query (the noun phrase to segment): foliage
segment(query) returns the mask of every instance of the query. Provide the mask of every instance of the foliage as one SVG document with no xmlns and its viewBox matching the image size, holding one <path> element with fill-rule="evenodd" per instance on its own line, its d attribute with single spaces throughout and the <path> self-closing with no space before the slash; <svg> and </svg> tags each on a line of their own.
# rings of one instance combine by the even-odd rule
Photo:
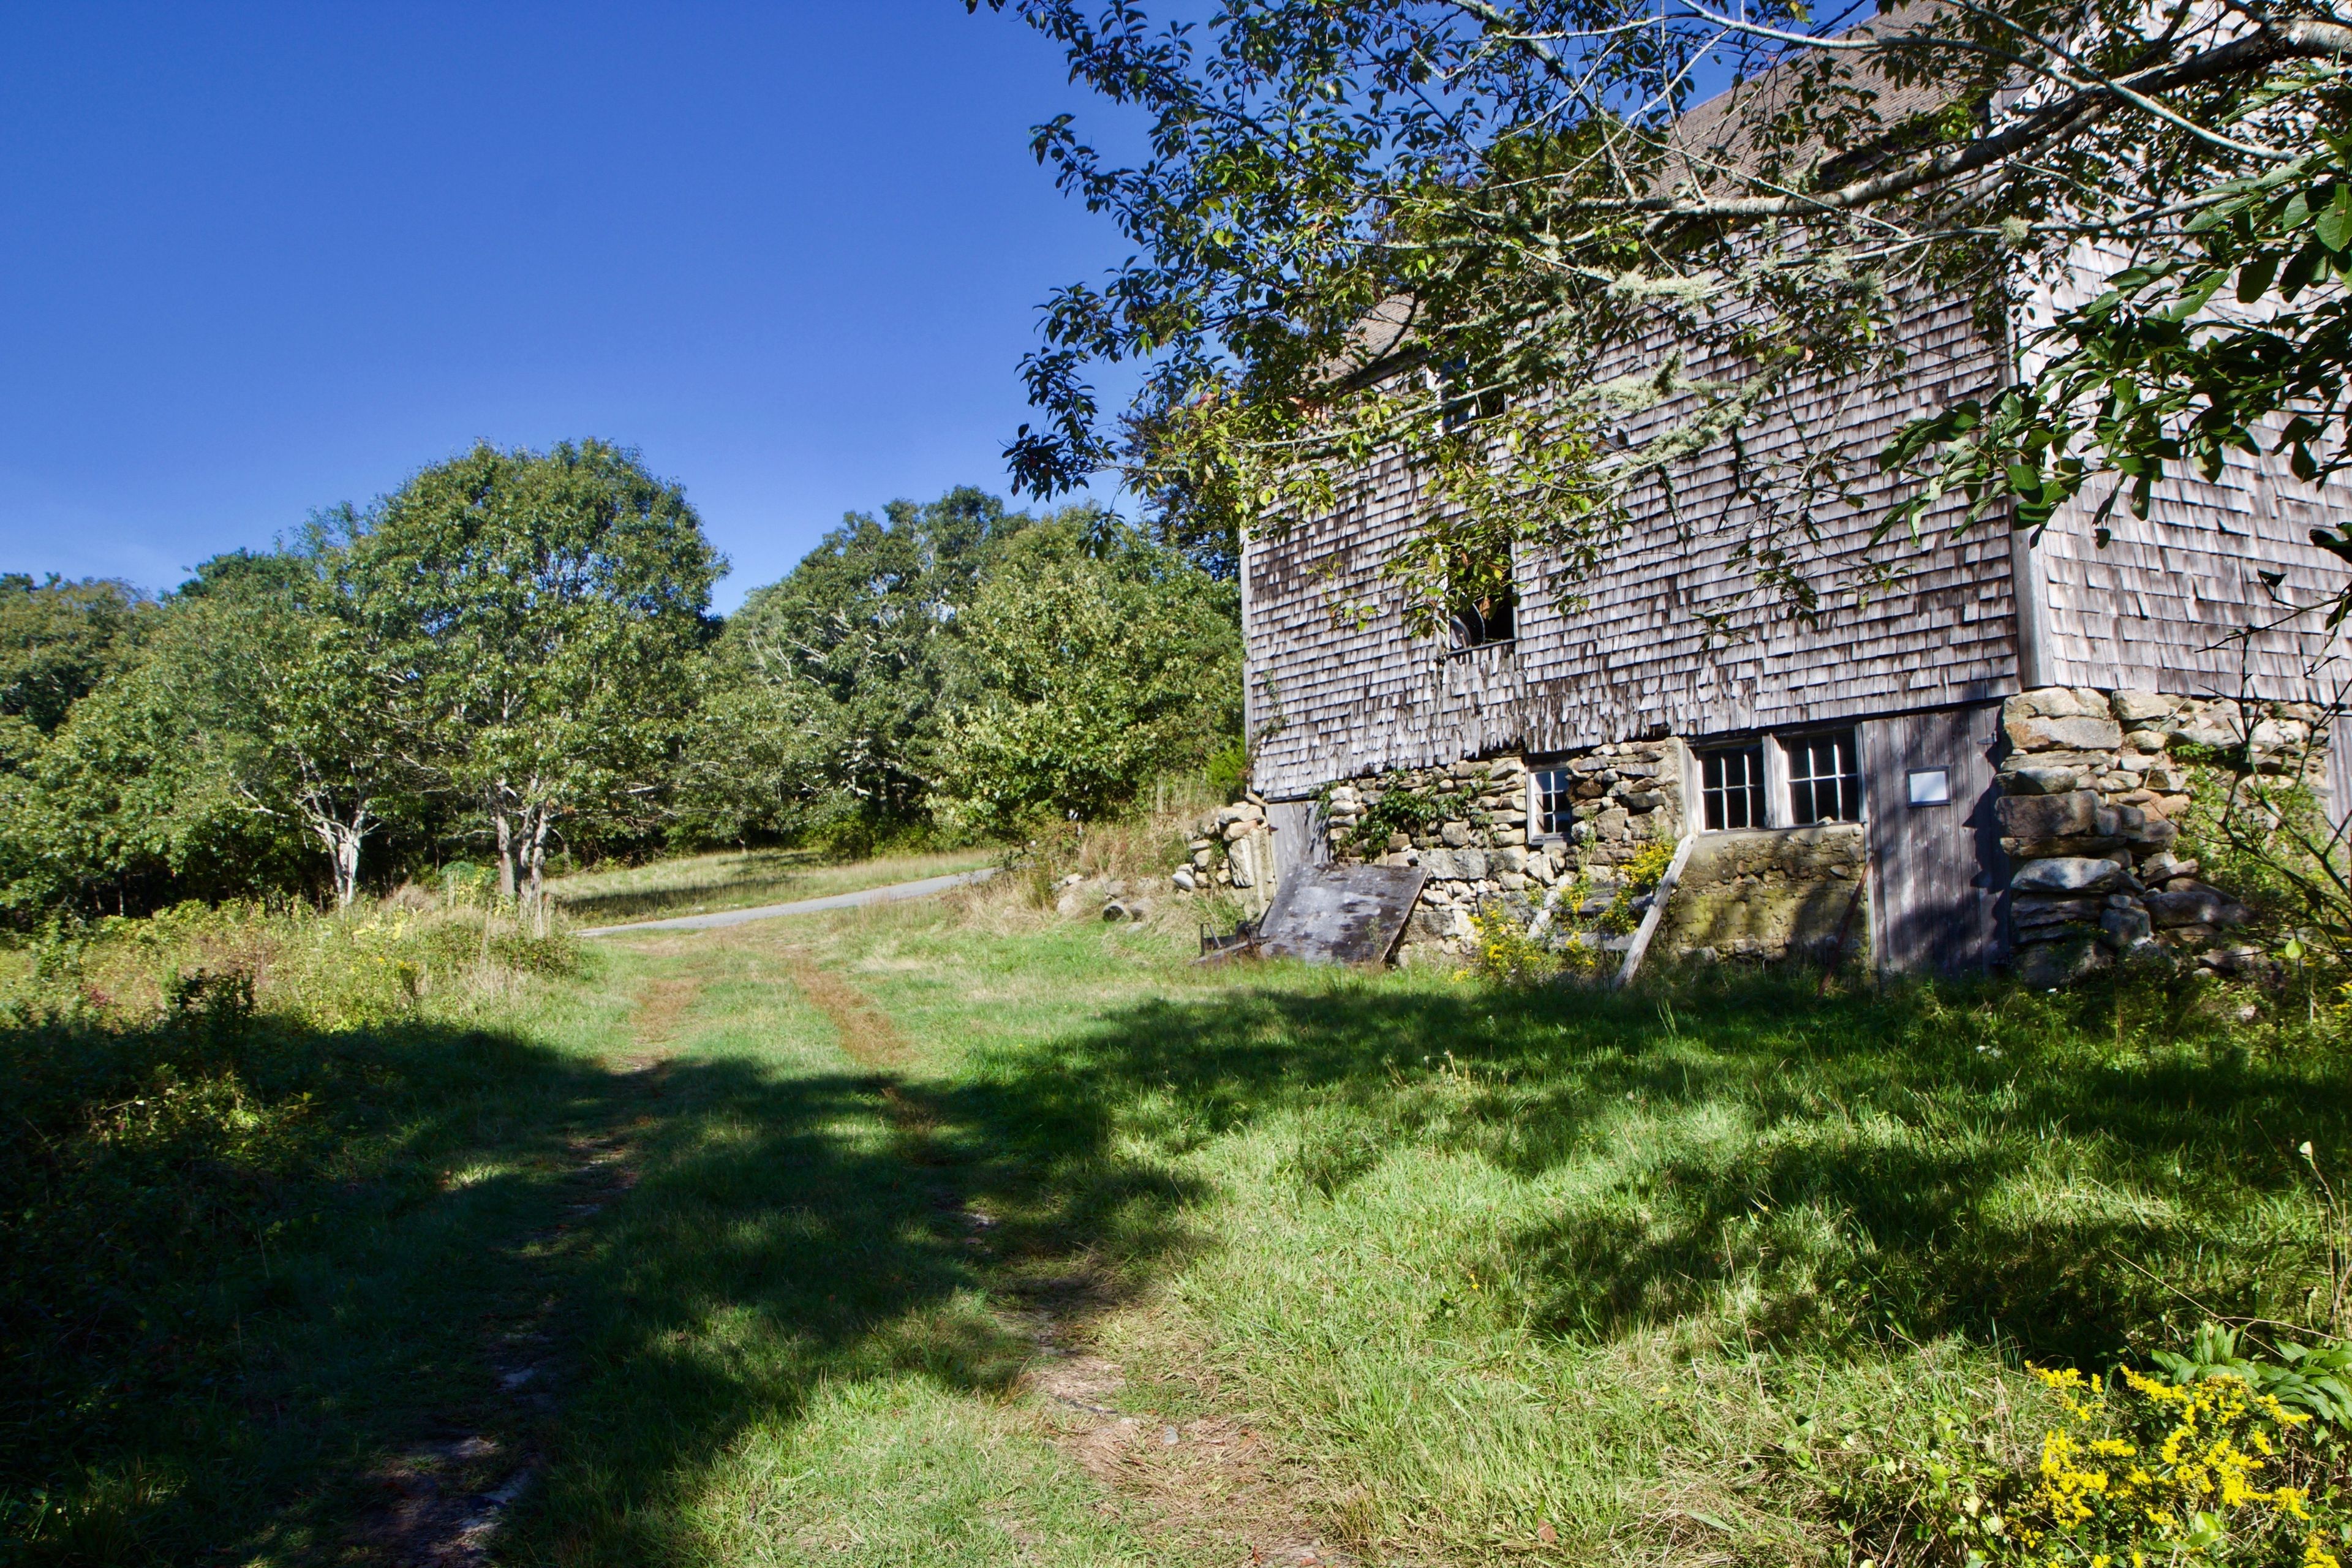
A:
<svg viewBox="0 0 2352 1568">
<path fill-rule="evenodd" d="M 2342 1438 L 2352 1438 L 2352 1341 L 2315 1348 L 2287 1339 L 2279 1342 L 2275 1357 L 2263 1355 L 2235 1330 L 2218 1323 L 2200 1324 L 2186 1352 L 2156 1351 L 2150 1358 L 2175 1384 L 2186 1387 L 2217 1377 L 2235 1377 L 2258 1394 L 2327 1426 Z"/>
<path fill-rule="evenodd" d="M 1236 735 L 1210 756 L 1204 767 L 1206 782 L 1213 793 L 1227 802 L 1238 799 L 1247 788 L 1250 781 L 1251 759 L 1246 741 Z"/>
<path fill-rule="evenodd" d="M 392 911 L 341 918 L 188 904 L 148 921 L 111 920 L 35 944 L 0 999 L 0 1060 L 15 1128 L 0 1150 L 0 1557 L 37 1561 L 187 1560 L 157 1541 L 188 1514 L 233 1506 L 203 1492 L 252 1490 L 251 1445 L 301 1436 L 318 1394 L 275 1384 L 270 1362 L 303 1342 L 282 1328 L 301 1308 L 305 1260 L 362 1235 L 383 1236 L 438 1188 L 429 1117 L 512 1071 L 517 1053 L 469 1019 L 485 999 L 505 1002 L 528 977 L 576 978 L 582 967 L 569 939 L 534 940 L 505 922 L 493 938 L 478 919 Z M 338 1331 L 357 1331 L 361 1322 L 340 1279 L 331 1288 Z M 194 1445 L 205 1486 L 191 1490 L 171 1456 Z M 376 1375 L 358 1404 L 403 1405 L 396 1384 Z"/>
<path fill-rule="evenodd" d="M 1471 960 L 1465 977 L 1474 975 L 1486 983 L 1509 987 L 1524 987 L 1542 984 L 1567 974 L 1591 974 L 1603 963 L 1600 950 L 1580 942 L 1547 942 L 1535 935 L 1520 913 L 1501 901 L 1489 903 L 1469 917 L 1472 930 Z"/>
<path fill-rule="evenodd" d="M 1066 521 L 1026 530 L 1010 542 L 986 576 L 963 621 L 934 803 L 945 821 L 1008 837 L 1045 818 L 1098 819 L 1129 805 L 1163 773 L 1196 769 L 1239 731 L 1240 641 L 1233 585 L 1204 576 L 1167 550 L 1118 530 L 1085 531 Z"/>
<path fill-rule="evenodd" d="M 2035 337 L 2038 374 L 1986 405 L 1973 399 L 1909 426 L 1885 457 L 1890 468 L 1933 457 L 1940 470 L 1889 523 L 1899 523 L 1950 489 L 1967 495 L 1971 520 L 2014 509 L 2021 524 L 2041 528 L 2061 504 L 2105 485 L 2094 519 L 2102 524 L 2120 500 L 2139 519 L 2148 515 L 2155 487 L 2179 468 L 2216 479 L 2231 453 L 2284 453 L 2296 477 L 2316 484 L 2352 462 L 2346 392 L 2352 352 L 2352 173 L 2340 86 L 2330 80 L 2322 91 L 2316 146 L 2194 195 L 2180 245 L 2138 257 L 2090 301 L 2062 312 Z M 2314 529 L 2313 542 L 2352 561 L 2352 544 L 2339 530 Z M 2352 593 L 2338 593 L 2328 616 L 2332 626 L 2352 611 Z"/>
<path fill-rule="evenodd" d="M 1423 834 L 1441 822 L 1467 815 L 1466 800 L 1457 792 L 1423 793 L 1412 789 L 1407 774 L 1393 772 L 1378 786 L 1380 797 L 1369 801 L 1364 812 L 1335 847 L 1369 859 L 1386 853 L 1393 837 L 1401 834 L 1409 837 Z M 1328 807 L 1329 792 L 1339 784 L 1327 784 L 1318 798 Z"/>
<path fill-rule="evenodd" d="M 1865 1515 L 1885 1508 L 1886 1493 L 1907 1494 L 1911 1533 L 1935 1560 L 2034 1568 L 2125 1563 L 2300 1564 L 2302 1568 L 2335 1568 L 2352 1540 L 2352 1482 L 2341 1438 L 2314 1434 L 2310 1415 L 2289 1408 L 2236 1369 L 2242 1363 L 2225 1355 L 2219 1369 L 2198 1366 L 2189 1358 L 2159 1352 L 2171 1380 L 2124 1367 L 2104 1380 L 2071 1367 L 2034 1369 L 2055 1415 L 2030 1450 L 2014 1452 L 1974 1429 L 1982 1424 L 1948 1415 L 1930 1446 L 1881 1456 L 1849 1484 L 1849 1501 Z M 2207 1324 L 2200 1342 L 2227 1331 Z"/>
<path fill-rule="evenodd" d="M 894 500 L 881 518 L 852 513 L 781 582 L 754 592 L 727 625 L 705 672 L 706 697 L 686 754 L 680 803 L 691 830 L 719 839 L 797 836 L 829 824 L 862 821 L 869 833 L 917 820 L 933 786 L 950 647 L 993 552 L 1031 521 L 1006 511 L 1000 500 L 967 486 L 926 505 Z"/>
<path fill-rule="evenodd" d="M 231 628 L 212 617 L 163 614 L 149 628 L 136 658 L 76 703 L 54 737 L 15 775 L 0 781 L 8 809 L 0 823 L 0 865 L 9 879 L 0 900 L 21 920 L 63 909 L 152 904 L 191 896 L 219 898 L 305 884 L 299 845 L 285 822 L 259 807 L 247 790 L 250 730 L 233 721 L 223 707 L 224 673 L 243 665 L 253 651 L 226 635 Z"/>
<path fill-rule="evenodd" d="M 137 593 L 120 582 L 98 580 L 68 582 L 52 575 L 37 585 L 28 574 L 0 573 L 0 721 L 17 718 L 44 736 L 56 731 L 72 706 L 120 664 L 144 605 Z"/>
<path fill-rule="evenodd" d="M 2346 844 L 2346 825 L 2333 815 L 2300 766 L 2283 766 L 2278 759 L 2241 743 L 2219 749 L 2173 748 L 2189 770 L 2190 807 L 2182 815 L 2177 853 L 2196 859 L 2204 880 L 2229 889 L 2252 912 L 2251 933 L 2280 947 L 2292 942 L 2295 958 L 2321 963 L 2336 973 L 2352 966 L 2352 845 Z M 2261 732 L 2260 714 L 2248 713 L 2241 728 L 2248 735 Z"/>
<path fill-rule="evenodd" d="M 2342 253 L 2336 178 L 2346 102 L 2333 65 L 2352 35 L 2327 7 L 2152 8 L 2132 0 L 2028 0 L 2002 6 L 1892 5 L 1861 26 L 1849 9 L 1673 7 L 1572 0 L 1230 0 L 1201 18 L 1127 0 L 992 0 L 1063 47 L 1075 78 L 1149 123 L 1143 153 L 1125 166 L 1084 141 L 1068 113 L 1037 127 L 1033 147 L 1066 191 L 1115 218 L 1137 252 L 1111 279 L 1056 292 L 1024 370 L 1039 416 L 1008 447 L 1017 480 L 1045 495 L 1112 465 L 1178 534 L 1225 538 L 1344 504 L 1379 451 L 1394 451 L 1424 485 L 1417 536 L 1389 563 L 1422 621 L 1443 613 L 1450 560 L 1528 541 L 1579 577 L 1610 550 L 1628 491 L 1775 411 L 1801 416 L 1804 388 L 1899 377 L 1906 347 L 1893 322 L 1926 290 L 1956 290 L 1997 323 L 2018 281 L 2078 276 L 2094 242 L 2128 242 L 2111 303 L 2080 317 L 2082 355 L 2043 384 L 2115 399 L 2098 424 L 2099 462 L 2137 483 L 2167 443 L 2236 445 L 2266 408 L 2310 421 L 2288 444 L 2340 437 L 2341 331 L 2332 304 L 2255 331 L 2179 330 L 2212 290 L 2185 251 L 2210 239 L 2210 265 L 2251 295 L 2304 279 Z M 1875 454 L 1818 439 L 1774 472 L 1744 452 L 1748 486 L 1782 499 L 1735 549 L 1759 584 L 1811 607 L 1805 553 L 1822 498 L 1846 495 Z M 1136 362 L 1142 385 L 1123 415 L 1100 408 L 1089 368 Z M 1725 92 L 1685 119 L 1705 83 Z M 1991 455 L 1969 473 L 2002 480 Z"/>
<path fill-rule="evenodd" d="M 505 891 L 536 900 L 552 833 L 562 822 L 650 822 L 693 705 L 690 658 L 717 630 L 707 615 L 711 587 L 723 566 L 678 486 L 654 479 L 633 452 L 592 440 L 536 453 L 481 447 L 419 472 L 366 519 L 350 545 L 348 574 L 368 630 L 405 674 L 396 699 L 432 751 L 426 760 L 447 789 L 479 805 L 492 829 Z"/>
</svg>

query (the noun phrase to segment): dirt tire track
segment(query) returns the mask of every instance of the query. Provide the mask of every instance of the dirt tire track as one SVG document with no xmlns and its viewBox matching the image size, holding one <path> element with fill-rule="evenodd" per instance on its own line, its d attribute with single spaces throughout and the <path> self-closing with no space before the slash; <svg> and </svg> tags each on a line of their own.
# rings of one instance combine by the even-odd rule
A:
<svg viewBox="0 0 2352 1568">
<path fill-rule="evenodd" d="M 525 1434 L 509 1445 L 483 1431 L 462 1432 L 411 1446 L 371 1472 L 368 1479 L 390 1496 L 362 1521 L 352 1542 L 362 1559 L 394 1568 L 474 1568 L 488 1563 L 504 1518 L 536 1480 L 545 1458 L 529 1433 L 557 1411 L 554 1337 L 547 1331 L 561 1302 L 551 1293 L 525 1314 L 494 1318 L 486 1329 L 486 1359 L 496 1380 L 499 1420 L 487 1423 Z M 577 1187 L 554 1226 L 520 1237 L 513 1250 L 534 1260 L 543 1260 L 578 1247 L 589 1223 L 638 1184 L 637 1137 L 654 1120 L 641 1113 L 621 1131 L 565 1140 L 568 1170 L 562 1180 Z M 659 1095 L 659 1082 L 677 1052 L 667 1048 L 701 994 L 701 980 L 688 976 L 653 980 L 637 994 L 629 1033 L 639 1050 L 614 1058 L 622 1077 Z"/>
<path fill-rule="evenodd" d="M 1127 1383 L 1124 1367 L 1087 1349 L 1082 1321 L 1113 1306 L 1120 1294 L 1091 1269 L 1051 1280 L 1006 1280 L 999 1288 L 1027 1303 L 998 1313 L 1007 1326 L 1031 1342 L 1037 1354 L 1020 1383 L 1045 1408 L 1047 1437 L 1090 1474 L 1141 1509 L 1143 1528 L 1214 1560 L 1301 1568 L 1348 1568 L 1357 1561 L 1310 1527 L 1279 1462 L 1245 1421 L 1207 1418 L 1174 1426 L 1148 1414 L 1122 1414 L 1108 1403 Z M 794 984 L 834 1026 L 845 1054 L 877 1075 L 885 1109 L 913 1163 L 938 1163 L 939 1117 L 890 1075 L 913 1061 L 913 1049 L 887 1015 L 863 992 L 802 949 L 785 955 Z M 950 1204 L 967 1228 L 982 1232 L 999 1222 L 967 1205 Z"/>
</svg>

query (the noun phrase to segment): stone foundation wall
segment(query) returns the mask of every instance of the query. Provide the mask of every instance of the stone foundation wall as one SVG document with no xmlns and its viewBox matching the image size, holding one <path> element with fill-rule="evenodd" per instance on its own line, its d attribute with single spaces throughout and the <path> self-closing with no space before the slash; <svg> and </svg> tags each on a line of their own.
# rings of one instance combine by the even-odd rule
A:
<svg viewBox="0 0 2352 1568">
<path fill-rule="evenodd" d="M 1529 844 L 1528 765 L 1517 756 L 1350 780 L 1332 787 L 1325 796 L 1326 818 L 1334 860 L 1423 866 L 1429 877 L 1403 942 L 1407 949 L 1454 951 L 1472 939 L 1470 916 L 1496 903 L 1529 921 L 1557 884 L 1583 876 L 1604 906 L 1623 867 L 1654 842 L 1672 842 L 1681 835 L 1683 755 L 1678 741 L 1608 744 L 1567 760 L 1544 763 L 1574 773 L 1574 821 L 1562 841 Z M 1359 841 L 1383 800 L 1400 791 L 1443 808 L 1423 826 L 1394 831 L 1374 845 Z"/>
<path fill-rule="evenodd" d="M 2017 973 L 2031 984 L 2062 984 L 2119 961 L 2189 961 L 2229 971 L 2252 961 L 2234 935 L 2248 911 L 2175 849 L 2194 764 L 2221 753 L 2242 754 L 2258 772 L 2318 782 L 2326 769 L 2315 710 L 2297 703 L 2239 704 L 2139 692 L 2047 687 L 2010 699 L 2002 710 L 2008 750 L 1997 775 L 2003 849 L 2011 859 L 2011 937 Z M 1321 805 L 1334 859 L 1423 867 L 1429 877 L 1405 936 L 1406 948 L 1458 950 L 1472 938 L 1471 915 L 1498 905 L 1529 921 L 1554 889 L 1584 881 L 1583 914 L 1608 908 L 1627 866 L 1653 845 L 1676 842 L 1685 830 L 1685 743 L 1675 739 L 1605 745 L 1541 764 L 1572 775 L 1573 822 L 1561 841 L 1528 843 L 1528 765 L 1513 755 L 1344 781 L 1327 790 Z M 1843 936 L 1850 949 L 1866 942 L 1866 838 L 1858 823 L 1705 836 L 1696 843 L 1654 948 L 1660 952 L 1766 961 L 1822 955 Z M 1264 803 L 1254 796 L 1196 823 L 1189 863 L 1173 875 L 1182 890 L 1231 889 L 1252 915 L 1264 910 L 1276 881 L 1272 834 Z M 1421 804 L 1408 813 L 1381 811 L 1399 793 Z M 1392 827 L 1376 842 L 1361 841 L 1385 816 Z"/>
<path fill-rule="evenodd" d="M 1249 795 L 1243 801 L 1216 809 L 1192 823 L 1186 863 L 1171 873 L 1172 886 L 1183 892 L 1227 891 L 1234 896 L 1249 920 L 1265 912 L 1278 880 L 1273 833 L 1264 800 Z"/>
<path fill-rule="evenodd" d="M 1856 951 L 1867 946 L 1866 843 L 1861 824 L 1836 823 L 1810 827 L 1707 834 L 1696 842 L 1654 943 L 1656 951 L 1700 958 L 1771 961 L 1827 957 L 1841 944 Z"/>
<path fill-rule="evenodd" d="M 2249 963 L 2251 952 L 2231 939 L 2247 912 L 2229 893 L 2200 879 L 2199 864 L 2176 853 L 2179 816 L 2190 803 L 2189 769 L 2199 755 L 2239 751 L 2257 772 L 2316 780 L 2324 776 L 2324 746 L 2314 742 L 2317 709 L 2294 703 L 2239 704 L 2143 692 L 2045 687 L 2009 699 L 2002 725 L 2010 749 L 1998 772 L 2002 846 L 2011 861 L 2011 931 L 2016 972 L 2031 984 L 2062 984 L 2117 962 L 2186 960 L 2227 972 Z"/>
</svg>

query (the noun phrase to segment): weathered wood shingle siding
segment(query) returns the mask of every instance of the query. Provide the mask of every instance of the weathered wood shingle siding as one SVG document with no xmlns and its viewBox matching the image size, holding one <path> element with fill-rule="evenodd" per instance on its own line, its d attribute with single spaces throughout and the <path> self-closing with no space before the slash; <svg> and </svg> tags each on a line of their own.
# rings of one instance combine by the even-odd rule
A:
<svg viewBox="0 0 2352 1568">
<path fill-rule="evenodd" d="M 2156 489 L 2146 521 L 2119 501 L 2102 522 L 2096 515 L 2108 488 L 2057 511 L 2032 548 L 2042 589 L 2040 630 L 2046 683 L 2189 695 L 2238 695 L 2242 679 L 2266 698 L 2326 700 L 2308 675 L 2326 638 L 2323 616 L 2308 616 L 2241 644 L 2235 634 L 2284 619 L 2290 606 L 2325 604 L 2346 581 L 2343 563 L 2308 542 L 2311 529 L 2344 518 L 2343 491 L 2328 497 L 2294 477 L 2284 458 L 2266 453 L 2259 457 L 2233 453 L 2224 473 L 2210 482 L 2184 468 Z M 2027 371 L 2039 370 L 2032 348 L 2035 332 L 2059 311 L 2089 302 L 2111 275 L 2151 258 L 2128 246 L 2086 241 L 2053 288 L 2029 292 L 2021 312 L 2020 341 L 2029 345 Z M 2104 548 L 2095 537 L 2101 525 L 2111 534 Z M 2237 309 L 2225 295 L 2213 308 Z"/>
<path fill-rule="evenodd" d="M 2046 679 L 2050 683 L 2193 695 L 2237 695 L 2242 679 L 2261 696 L 2324 701 L 2328 694 L 2308 677 L 2308 665 L 2326 639 L 2321 616 L 2311 615 L 2239 645 L 2235 634 L 2281 619 L 2289 605 L 2323 603 L 2344 583 L 2343 564 L 2307 542 L 2311 528 L 2333 521 L 2306 488 L 2267 459 L 2234 461 L 2216 482 L 2174 480 L 2158 487 L 2145 521 L 2119 505 L 2105 521 L 2112 537 L 2103 549 L 2095 542 L 2093 501 L 2062 510 L 2036 545 L 2045 587 Z M 2265 572 L 2279 577 L 2275 590 L 2263 580 Z"/>
<path fill-rule="evenodd" d="M 1740 540 L 1768 526 L 1762 486 L 1745 480 L 1728 447 L 1722 446 L 1633 498 L 1632 525 L 1597 577 L 1566 588 L 1583 601 L 1563 605 L 1547 560 L 1521 560 L 1519 636 L 1517 644 L 1450 655 L 1436 642 L 1407 640 L 1393 594 L 1382 593 L 1378 568 L 1419 510 L 1410 477 L 1394 458 L 1381 467 L 1369 501 L 1247 548 L 1250 718 L 1259 787 L 1273 797 L 1297 797 L 1335 778 L 1512 750 L 1542 753 L 1664 731 L 1692 736 L 1982 700 L 2018 689 L 2017 649 L 2007 533 L 1989 528 L 1955 545 L 1930 527 L 1926 546 L 1867 541 L 1894 489 L 1874 476 L 1852 508 L 1826 497 L 1815 511 L 1816 543 L 1790 531 L 1822 593 L 1819 623 L 1807 626 L 1750 592 L 1750 572 L 1734 558 Z M 1906 418 L 2000 384 L 2002 360 L 1962 301 L 1925 304 L 1905 321 L 1911 364 L 1895 387 L 1802 384 L 1740 437 L 1749 474 L 1791 460 L 1810 444 L 1834 440 L 1867 459 Z M 1856 571 L 1871 561 L 1895 561 L 1905 574 L 1895 584 L 1856 602 Z M 1333 624 L 1330 604 L 1372 599 L 1380 609 L 1361 626 Z M 1635 440 L 1680 416 L 1671 403 L 1628 422 Z M 1736 366 L 1698 363 L 1694 374 L 1728 378 Z M 1729 616 L 1730 634 L 1710 633 L 1707 616 Z"/>
</svg>

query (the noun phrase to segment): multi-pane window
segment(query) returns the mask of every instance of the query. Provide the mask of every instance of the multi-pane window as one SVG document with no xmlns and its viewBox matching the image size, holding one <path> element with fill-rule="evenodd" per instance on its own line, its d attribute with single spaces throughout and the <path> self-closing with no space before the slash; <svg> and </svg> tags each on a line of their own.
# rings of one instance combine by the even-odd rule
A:
<svg viewBox="0 0 2352 1568">
<path fill-rule="evenodd" d="M 1740 748 L 1706 752 L 1700 756 L 1704 824 L 1708 830 L 1726 830 L 1765 826 L 1768 821 L 1761 742 Z"/>
<path fill-rule="evenodd" d="M 1538 836 L 1565 836 L 1573 821 L 1573 804 L 1570 793 L 1574 776 L 1565 769 L 1538 770 L 1531 773 L 1531 799 L 1535 829 Z"/>
<path fill-rule="evenodd" d="M 1789 740 L 1783 743 L 1789 772 L 1790 822 L 1797 826 L 1831 821 L 1859 821 L 1862 816 L 1862 792 L 1853 731 L 1847 730 Z"/>
</svg>

